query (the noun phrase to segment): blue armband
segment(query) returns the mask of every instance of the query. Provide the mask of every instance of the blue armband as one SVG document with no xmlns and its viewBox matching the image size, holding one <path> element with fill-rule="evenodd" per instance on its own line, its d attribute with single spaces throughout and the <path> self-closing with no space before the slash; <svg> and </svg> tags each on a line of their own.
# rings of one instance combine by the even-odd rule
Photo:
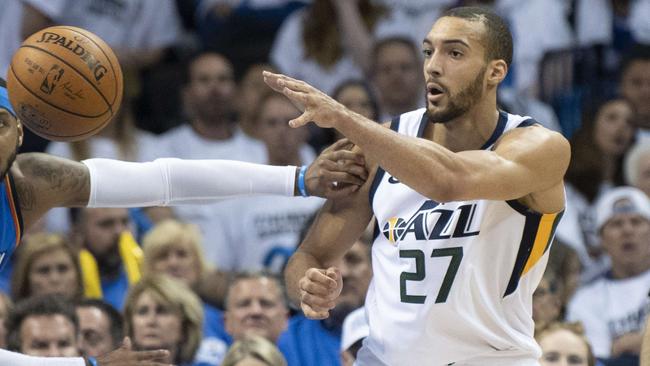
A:
<svg viewBox="0 0 650 366">
<path fill-rule="evenodd" d="M 307 165 L 303 165 L 300 169 L 298 179 L 298 188 L 301 195 L 301 196 L 305 197 L 309 197 L 309 195 L 306 190 L 305 181 L 305 174 L 307 169 Z"/>
</svg>

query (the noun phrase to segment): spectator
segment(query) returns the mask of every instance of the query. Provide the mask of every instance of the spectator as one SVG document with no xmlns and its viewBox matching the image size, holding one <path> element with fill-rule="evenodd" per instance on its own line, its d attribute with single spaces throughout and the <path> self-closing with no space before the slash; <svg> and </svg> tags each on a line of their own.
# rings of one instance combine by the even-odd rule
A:
<svg viewBox="0 0 650 366">
<path fill-rule="evenodd" d="M 278 278 L 262 273 L 243 273 L 233 279 L 228 291 L 226 301 L 225 321 L 226 329 L 235 341 L 241 340 L 248 335 L 254 335 L 263 337 L 274 343 L 278 341 L 279 336 L 286 328 L 289 314 L 286 299 L 282 285 Z"/>
<path fill-rule="evenodd" d="M 564 306 L 561 296 L 561 285 L 557 276 L 551 268 L 547 268 L 537 288 L 533 294 L 533 319 L 535 323 L 535 328 L 536 332 L 545 329 L 548 325 L 561 320 Z"/>
<path fill-rule="evenodd" d="M 0 292 L 0 349 L 7 349 L 6 337 L 7 338 L 8 329 L 6 325 L 7 324 L 8 316 L 11 311 L 13 307 L 13 304 L 9 296 L 4 293 Z"/>
<path fill-rule="evenodd" d="M 230 62 L 220 54 L 207 52 L 196 56 L 189 61 L 187 68 L 187 82 L 182 89 L 184 106 L 189 118 L 189 123 L 177 127 L 160 136 L 159 147 L 160 157 L 174 157 L 186 159 L 224 159 L 244 161 L 255 163 L 266 163 L 266 149 L 262 143 L 244 134 L 238 127 L 233 117 L 235 112 L 234 103 L 235 87 L 233 70 Z M 208 263 L 224 268 L 220 261 L 225 253 L 221 251 L 217 244 L 223 242 L 224 224 L 221 219 L 224 208 L 222 203 L 207 205 L 197 205 L 176 207 L 174 211 L 181 220 L 199 225 L 206 243 L 214 243 L 214 245 L 205 245 L 204 250 Z"/>
<path fill-rule="evenodd" d="M 642 332 L 650 303 L 648 296 L 650 285 L 650 199 L 642 192 L 632 187 L 621 187 L 610 190 L 598 201 L 596 207 L 596 225 L 599 231 L 603 247 L 611 259 L 611 270 L 605 275 L 588 285 L 579 289 L 569 304 L 567 318 L 572 321 L 579 321 L 584 324 L 587 336 L 598 358 L 615 359 L 625 365 L 635 365 L 635 361 L 627 364 L 626 359 L 638 360 L 642 337 Z"/>
<path fill-rule="evenodd" d="M 109 304 L 101 300 L 93 299 L 84 299 L 76 303 L 76 312 L 79 323 L 79 348 L 82 355 L 88 357 L 96 357 L 107 353 L 120 347 L 124 336 L 122 315 L 113 307 Z"/>
<path fill-rule="evenodd" d="M 582 280 L 586 282 L 600 274 L 606 266 L 604 257 L 600 256 L 591 216 L 592 212 L 590 205 L 604 192 L 612 187 L 623 185 L 623 159 L 634 140 L 635 128 L 633 124 L 634 110 L 631 104 L 625 99 L 618 97 L 599 103 L 595 103 L 585 111 L 582 125 L 571 140 L 572 158 L 565 177 L 566 182 L 567 202 L 566 210 L 557 230 L 557 238 L 573 248 L 578 254 L 583 267 Z"/>
<path fill-rule="evenodd" d="M 635 108 L 638 115 L 636 122 L 639 129 L 638 138 L 647 142 L 650 137 L 650 103 L 647 102 L 650 100 L 650 45 L 634 47 L 626 56 L 622 63 L 621 68 L 620 89 L 621 95 L 629 99 L 632 104 Z M 650 14 L 650 1 L 646 1 L 648 10 Z"/>
<path fill-rule="evenodd" d="M 256 109 L 252 106 L 257 106 L 260 98 L 268 89 L 263 80 L 262 71 L 279 72 L 274 66 L 264 63 L 259 63 L 250 66 L 245 72 L 242 78 L 238 84 L 235 100 L 236 107 L 239 120 L 239 125 L 244 132 L 249 136 L 256 137 L 257 132 L 255 126 L 255 120 L 257 116 L 254 113 Z"/>
<path fill-rule="evenodd" d="M 353 311 L 346 317 L 343 323 L 341 341 L 341 366 L 353 366 L 354 363 L 357 357 L 357 353 L 361 347 L 363 341 L 369 334 L 369 330 L 368 321 L 366 317 L 365 306 Z"/>
<path fill-rule="evenodd" d="M 344 285 L 341 294 L 337 299 L 336 307 L 330 311 L 330 316 L 323 320 L 309 320 L 302 314 L 296 315 L 290 320 L 287 332 L 281 337 L 278 343 L 281 350 L 291 350 L 291 353 L 285 353 L 289 366 L 295 366 L 340 365 L 341 334 L 344 319 L 354 310 L 363 306 L 365 297 L 372 275 L 370 252 L 370 245 L 366 242 L 358 240 L 345 255 L 341 263 L 333 265 L 340 269 Z"/>
<path fill-rule="evenodd" d="M 641 190 L 650 197 L 650 140 L 647 142 L 638 143 L 625 155 L 624 168 L 624 174 L 626 183 Z"/>
<path fill-rule="evenodd" d="M 262 336 L 247 335 L 242 339 L 234 343 L 228 352 L 224 361 L 220 366 L 244 366 L 248 365 L 263 366 L 287 366 L 286 361 L 277 348 L 268 340 Z"/>
<path fill-rule="evenodd" d="M 149 274 L 166 274 L 179 280 L 198 293 L 202 282 L 222 278 L 226 276 L 208 276 L 208 266 L 202 254 L 201 241 L 201 234 L 195 225 L 183 223 L 173 220 L 167 220 L 160 223 L 148 232 L 143 241 L 144 259 L 144 273 Z M 202 330 L 203 336 L 195 361 L 216 365 L 222 361 L 230 342 L 230 337 L 225 331 L 223 315 L 219 309 L 203 301 L 204 318 Z M 213 288 L 224 288 L 226 284 L 209 286 Z"/>
<path fill-rule="evenodd" d="M 129 286 L 137 282 L 140 277 L 140 268 L 142 260 L 142 251 L 129 232 L 132 226 L 127 208 L 80 208 L 77 215 L 74 230 L 78 245 L 81 249 L 79 254 L 86 297 L 103 299 L 117 309 L 122 309 L 124 300 Z"/>
<path fill-rule="evenodd" d="M 55 294 L 60 295 L 69 300 L 75 300 L 83 295 L 83 287 L 77 254 L 63 237 L 57 234 L 37 233 L 29 236 L 19 248 L 12 278 L 12 297 L 16 302 L 35 295 L 44 295 Z"/>
<path fill-rule="evenodd" d="M 558 366 L 563 365 L 586 366 L 596 366 L 596 361 L 589 342 L 585 336 L 581 325 L 577 323 L 558 323 L 556 322 L 549 325 L 540 332 L 536 337 L 542 349 L 541 366 Z"/>
<path fill-rule="evenodd" d="M 171 353 L 169 362 L 180 365 L 191 365 L 201 340 L 201 328 L 203 320 L 203 315 L 199 298 L 186 286 L 181 282 L 165 275 L 146 276 L 130 290 L 125 305 L 124 315 L 126 335 L 132 338 L 134 348 L 138 350 L 145 350 L 166 349 Z"/>
<path fill-rule="evenodd" d="M 78 323 L 72 304 L 63 298 L 52 295 L 34 297 L 18 302 L 10 314 L 7 323 L 8 330 L 7 341 L 9 350 L 33 356 L 50 357 L 75 357 L 80 355 L 77 345 Z"/>
<path fill-rule="evenodd" d="M 390 121 L 394 117 L 406 112 L 417 109 L 424 104 L 424 89 L 421 87 L 424 83 L 421 67 L 422 61 L 420 57 L 419 47 L 408 38 L 400 37 L 390 37 L 378 41 L 374 46 L 372 56 L 371 78 L 378 93 L 381 115 L 379 121 L 384 122 Z"/>
<path fill-rule="evenodd" d="M 165 49 L 178 42 L 180 34 L 180 20 L 173 0 L 166 0 L 109 1 L 83 0 L 22 0 L 26 5 L 24 12 L 22 33 L 24 38 L 42 28 L 53 25 L 71 25 L 86 29 L 96 34 L 109 44 L 115 51 L 123 68 L 140 68 L 154 64 L 162 58 Z"/>
<path fill-rule="evenodd" d="M 346 0 L 315 0 L 305 8 L 295 12 L 288 17 L 278 32 L 271 53 L 271 60 L 282 72 L 307 82 L 328 94 L 343 80 L 362 77 L 370 69 L 370 57 L 373 40 L 373 36 L 379 27 L 381 21 L 387 14 L 386 8 L 369 0 L 350 1 Z"/>
<path fill-rule="evenodd" d="M 218 220 L 224 228 L 223 239 L 213 244 L 220 255 L 218 266 L 221 270 L 232 272 L 266 270 L 273 273 L 280 273 L 297 245 L 300 232 L 305 223 L 322 205 L 324 200 L 314 197 L 302 198 L 266 196 L 255 196 L 224 202 Z M 299 116 L 300 112 L 291 102 L 281 95 L 268 90 L 260 96 L 255 109 L 255 126 L 258 138 L 265 143 L 268 159 L 266 163 L 272 165 L 291 165 L 298 166 L 310 164 L 315 158 L 315 153 L 306 143 L 306 129 L 293 129 L 287 125 L 288 121 Z"/>
<path fill-rule="evenodd" d="M 559 290 L 560 302 L 565 306 L 573 295 L 580 284 L 581 264 L 578 255 L 574 249 L 558 240 L 554 239 L 552 243 L 549 259 L 547 266 L 547 270 L 556 274 L 556 278 L 559 282 Z"/>
<path fill-rule="evenodd" d="M 378 102 L 370 86 L 365 81 L 358 79 L 352 79 L 344 81 L 336 87 L 332 95 L 334 99 L 353 111 L 360 114 L 369 119 L 376 121 L 380 120 L 380 112 Z"/>
</svg>

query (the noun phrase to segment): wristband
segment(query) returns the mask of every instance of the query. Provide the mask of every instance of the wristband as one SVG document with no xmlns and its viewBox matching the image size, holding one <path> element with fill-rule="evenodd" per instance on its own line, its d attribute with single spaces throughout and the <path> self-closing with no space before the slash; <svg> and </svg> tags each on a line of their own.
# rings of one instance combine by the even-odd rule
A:
<svg viewBox="0 0 650 366">
<path fill-rule="evenodd" d="M 88 364 L 91 366 L 98 366 L 97 360 L 93 357 L 87 357 Z"/>
<path fill-rule="evenodd" d="M 306 190 L 305 181 L 305 174 L 307 169 L 307 165 L 303 165 L 300 169 L 298 179 L 298 188 L 301 195 L 301 196 L 305 197 L 309 197 L 309 195 Z"/>
</svg>

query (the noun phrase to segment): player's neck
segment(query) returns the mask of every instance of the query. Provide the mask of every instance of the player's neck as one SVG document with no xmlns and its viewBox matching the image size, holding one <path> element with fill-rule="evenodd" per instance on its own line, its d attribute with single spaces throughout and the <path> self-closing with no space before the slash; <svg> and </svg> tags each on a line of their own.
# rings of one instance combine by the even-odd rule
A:
<svg viewBox="0 0 650 366">
<path fill-rule="evenodd" d="M 212 121 L 208 122 L 198 118 L 193 120 L 191 124 L 195 132 L 202 137 L 206 139 L 213 140 L 227 140 L 233 137 L 234 133 L 234 124 L 229 121 L 225 119 L 217 123 Z"/>
<path fill-rule="evenodd" d="M 476 105 L 465 114 L 457 118 L 446 123 L 433 123 L 428 125 L 425 131 L 424 137 L 441 145 L 454 152 L 480 149 L 493 134 L 499 118 L 499 113 L 496 107 L 496 103 L 482 103 Z"/>
</svg>

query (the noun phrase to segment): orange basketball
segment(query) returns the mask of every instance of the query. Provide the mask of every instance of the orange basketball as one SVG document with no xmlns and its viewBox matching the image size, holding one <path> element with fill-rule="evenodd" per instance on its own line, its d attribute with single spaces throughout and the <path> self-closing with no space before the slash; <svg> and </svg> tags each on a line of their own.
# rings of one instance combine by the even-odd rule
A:
<svg viewBox="0 0 650 366">
<path fill-rule="evenodd" d="M 123 90 L 122 72 L 118 60 L 109 46 L 97 36 L 83 29 L 69 26 L 54 26 L 39 31 L 25 40 L 13 57 L 7 77 L 7 84 L 10 101 L 20 120 L 33 132 L 47 139 L 59 141 L 76 141 L 95 134 L 108 124 L 120 107 Z"/>
</svg>

